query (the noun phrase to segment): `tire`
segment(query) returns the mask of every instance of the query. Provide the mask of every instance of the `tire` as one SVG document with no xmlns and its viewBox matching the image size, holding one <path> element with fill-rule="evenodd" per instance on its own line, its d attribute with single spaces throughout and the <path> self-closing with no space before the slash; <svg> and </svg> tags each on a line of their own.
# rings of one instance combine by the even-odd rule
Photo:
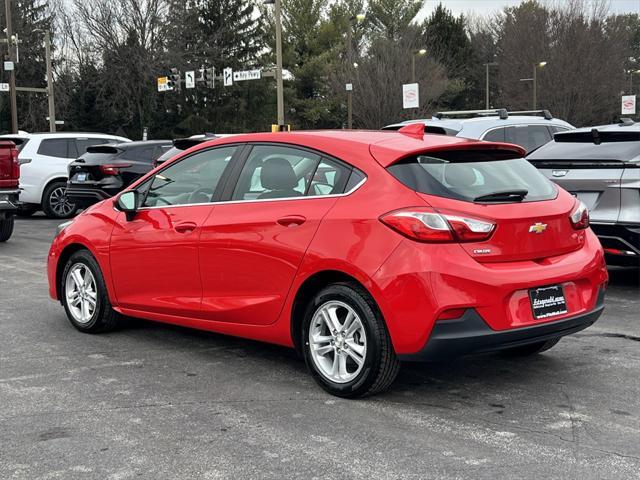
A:
<svg viewBox="0 0 640 480">
<path fill-rule="evenodd" d="M 54 181 L 46 187 L 43 194 L 42 209 L 46 216 L 53 219 L 64 219 L 72 217 L 76 214 L 78 208 L 75 204 L 69 203 L 66 198 L 65 194 L 67 186 L 66 182 L 62 181 Z"/>
<path fill-rule="evenodd" d="M 548 350 L 554 346 L 559 342 L 561 338 L 557 337 L 546 341 L 543 341 L 509 349 L 503 351 L 503 354 L 507 356 L 518 357 L 522 357 L 531 356 Z"/>
<path fill-rule="evenodd" d="M 21 206 L 15 214 L 19 217 L 26 218 L 30 217 L 35 214 L 38 210 L 36 207 L 29 207 Z"/>
<path fill-rule="evenodd" d="M 0 242 L 4 242 L 8 240 L 11 236 L 13 232 L 14 228 L 14 218 L 12 215 L 11 217 L 0 220 Z"/>
<path fill-rule="evenodd" d="M 60 287 L 61 297 L 68 319 L 75 328 L 84 333 L 100 333 L 114 330 L 118 326 L 121 316 L 112 307 L 109 300 L 104 280 L 99 266 L 93 256 L 86 250 L 81 250 L 74 253 L 67 262 L 64 268 Z M 85 289 L 77 289 L 78 283 L 82 283 Z M 79 303 L 74 305 L 73 298 L 79 298 Z M 93 309 L 91 309 L 91 299 L 93 299 Z M 90 274 L 87 281 L 87 271 Z M 80 279 L 75 272 L 80 274 Z"/>
<path fill-rule="evenodd" d="M 343 398 L 357 398 L 382 392 L 390 386 L 398 374 L 400 363 L 394 352 L 384 319 L 372 297 L 361 287 L 348 283 L 337 283 L 328 286 L 317 293 L 306 308 L 302 324 L 303 353 L 307 366 L 316 382 L 329 393 Z M 329 323 L 347 333 L 343 336 L 334 327 L 335 333 L 329 329 Z M 331 321 L 330 311 L 335 308 L 333 312 L 338 320 L 338 325 Z M 318 340 L 313 343 L 310 333 Z"/>
</svg>

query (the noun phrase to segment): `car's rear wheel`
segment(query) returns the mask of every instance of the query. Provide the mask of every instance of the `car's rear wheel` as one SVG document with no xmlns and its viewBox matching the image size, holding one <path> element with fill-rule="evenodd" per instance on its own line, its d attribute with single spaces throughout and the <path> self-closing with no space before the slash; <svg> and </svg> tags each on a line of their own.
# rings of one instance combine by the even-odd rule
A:
<svg viewBox="0 0 640 480">
<path fill-rule="evenodd" d="M 111 306 L 107 293 L 104 280 L 97 262 L 87 250 L 80 250 L 72 255 L 67 262 L 62 275 L 60 292 L 63 304 L 69 320 L 74 327 L 85 333 L 97 333 L 112 330 L 117 327 L 120 316 Z"/>
<path fill-rule="evenodd" d="M 396 377 L 399 370 L 400 363 L 394 351 L 382 316 L 375 302 L 367 292 L 356 285 L 344 283 L 338 283 L 326 287 L 318 292 L 307 307 L 303 323 L 303 350 L 306 363 L 317 383 L 328 392 L 338 396 L 350 398 L 375 394 L 388 388 Z"/>
<path fill-rule="evenodd" d="M 61 219 L 69 218 L 75 215 L 77 208 L 75 204 L 70 202 L 66 196 L 66 182 L 60 181 L 56 181 L 47 186 L 43 194 L 43 198 L 42 207 L 43 211 L 48 218 Z"/>
<path fill-rule="evenodd" d="M 554 346 L 560 341 L 560 337 L 544 341 L 543 341 L 504 350 L 503 353 L 508 356 L 522 357 L 534 355 L 548 350 Z"/>
<path fill-rule="evenodd" d="M 13 232 L 14 228 L 14 216 L 7 217 L 9 218 L 0 219 L 0 242 L 4 242 L 8 240 L 11 236 Z"/>
</svg>

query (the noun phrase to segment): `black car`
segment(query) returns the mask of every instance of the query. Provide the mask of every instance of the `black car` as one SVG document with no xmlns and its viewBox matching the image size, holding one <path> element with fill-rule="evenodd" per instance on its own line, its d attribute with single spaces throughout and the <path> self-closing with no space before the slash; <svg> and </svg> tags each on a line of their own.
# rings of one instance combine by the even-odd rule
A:
<svg viewBox="0 0 640 480">
<path fill-rule="evenodd" d="M 66 195 L 71 203 L 75 203 L 79 208 L 85 208 L 97 202 L 115 195 L 154 168 L 154 161 L 172 148 L 173 144 L 168 140 L 153 140 L 104 145 L 90 146 L 84 154 L 69 165 L 69 171 Z"/>
</svg>

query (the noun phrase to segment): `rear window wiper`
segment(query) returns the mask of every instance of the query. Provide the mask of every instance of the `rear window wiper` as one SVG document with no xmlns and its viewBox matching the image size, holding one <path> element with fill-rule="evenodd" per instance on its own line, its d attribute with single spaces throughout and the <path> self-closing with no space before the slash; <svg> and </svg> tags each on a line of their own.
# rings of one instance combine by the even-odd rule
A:
<svg viewBox="0 0 640 480">
<path fill-rule="evenodd" d="M 517 201 L 521 202 L 526 196 L 529 192 L 525 189 L 515 189 L 513 190 L 506 190 L 494 192 L 482 195 L 477 197 L 473 199 L 474 202 L 491 201 Z"/>
</svg>

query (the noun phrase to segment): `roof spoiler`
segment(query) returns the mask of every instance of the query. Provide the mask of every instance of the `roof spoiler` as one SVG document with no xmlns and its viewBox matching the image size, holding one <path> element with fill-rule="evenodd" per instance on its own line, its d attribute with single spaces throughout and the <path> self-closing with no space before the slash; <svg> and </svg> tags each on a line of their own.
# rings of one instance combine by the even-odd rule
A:
<svg viewBox="0 0 640 480">
<path fill-rule="evenodd" d="M 433 116 L 438 119 L 449 118 L 472 118 L 492 116 L 497 116 L 501 119 L 506 119 L 510 116 L 535 115 L 544 117 L 544 119 L 549 120 L 554 118 L 549 110 L 533 110 L 513 111 L 509 111 L 505 108 L 501 108 L 499 109 L 471 110 L 449 111 L 438 112 Z"/>
<path fill-rule="evenodd" d="M 116 145 L 112 144 L 104 144 L 102 145 L 95 145 L 87 147 L 86 152 L 89 153 L 116 154 L 121 150 Z"/>
<path fill-rule="evenodd" d="M 213 139 L 218 138 L 218 136 L 212 133 L 206 132 L 203 137 L 195 138 L 181 138 L 173 140 L 173 146 L 178 149 L 182 150 L 186 150 L 192 147 Z"/>
<path fill-rule="evenodd" d="M 601 131 L 596 128 L 594 128 L 589 131 L 583 131 L 559 132 L 554 135 L 554 140 L 559 143 L 592 143 L 596 145 L 603 143 L 623 142 L 640 141 L 640 131 L 611 131 L 603 130 Z"/>
</svg>

